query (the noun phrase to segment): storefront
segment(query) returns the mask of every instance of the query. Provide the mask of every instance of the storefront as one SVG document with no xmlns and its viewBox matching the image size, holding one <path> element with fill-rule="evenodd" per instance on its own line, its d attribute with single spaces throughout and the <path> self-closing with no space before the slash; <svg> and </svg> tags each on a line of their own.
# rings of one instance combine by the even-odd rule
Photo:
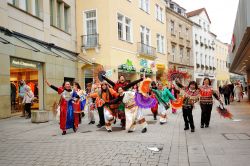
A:
<svg viewBox="0 0 250 166">
<path fill-rule="evenodd" d="M 122 64 L 118 66 L 118 76 L 117 80 L 118 80 L 119 76 L 123 75 L 128 82 L 130 82 L 136 79 L 136 69 L 133 65 L 132 61 L 128 59 L 127 59 L 126 63 Z"/>
<path fill-rule="evenodd" d="M 0 55 L 1 59 L 0 64 L 1 68 L 0 73 L 0 118 L 10 117 L 12 113 L 22 112 L 21 111 L 19 96 L 19 81 L 24 80 L 31 88 L 35 95 L 34 105 L 32 107 L 33 110 L 46 110 L 50 111 L 53 110 L 53 105 L 59 101 L 59 96 L 56 92 L 43 83 L 45 79 L 56 86 L 61 86 L 64 81 L 67 80 L 74 81 L 76 77 L 77 71 L 76 65 L 78 61 L 77 53 L 72 52 L 51 44 L 14 32 L 8 30 L 0 27 Z"/>
<path fill-rule="evenodd" d="M 34 102 L 32 106 L 32 109 L 39 109 L 39 98 L 43 95 L 39 94 L 39 87 L 44 85 L 42 79 L 41 81 L 43 75 L 42 72 L 42 63 L 34 61 L 26 60 L 18 58 L 10 57 L 10 75 L 11 95 L 11 113 L 20 112 L 21 110 L 21 106 L 22 102 L 20 97 L 19 96 L 20 82 L 22 79 L 25 83 L 25 84 L 29 86 L 34 94 L 35 98 L 34 97 Z"/>
</svg>

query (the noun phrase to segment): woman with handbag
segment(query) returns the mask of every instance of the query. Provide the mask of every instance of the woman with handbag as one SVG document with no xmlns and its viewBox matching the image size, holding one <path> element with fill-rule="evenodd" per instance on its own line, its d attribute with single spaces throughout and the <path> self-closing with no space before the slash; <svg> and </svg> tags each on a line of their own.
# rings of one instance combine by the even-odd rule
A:
<svg viewBox="0 0 250 166">
<path fill-rule="evenodd" d="M 66 81 L 63 84 L 63 86 L 59 87 L 52 85 L 46 80 L 45 79 L 45 83 L 54 90 L 61 96 L 60 103 L 60 128 L 62 131 L 62 135 L 65 135 L 67 129 L 73 128 L 73 131 L 76 132 L 76 128 L 74 122 L 75 122 L 74 117 L 74 110 L 73 103 L 75 98 L 79 98 L 79 97 L 76 92 L 74 92 L 71 88 L 70 82 Z"/>
</svg>

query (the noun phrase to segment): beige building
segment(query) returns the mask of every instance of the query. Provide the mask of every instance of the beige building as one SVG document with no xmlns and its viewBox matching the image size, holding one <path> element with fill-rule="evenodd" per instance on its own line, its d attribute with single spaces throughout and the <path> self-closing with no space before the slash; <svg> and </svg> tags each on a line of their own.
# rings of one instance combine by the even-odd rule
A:
<svg viewBox="0 0 250 166">
<path fill-rule="evenodd" d="M 51 110 L 54 102 L 59 98 L 56 92 L 55 92 L 44 84 L 45 79 L 57 86 L 60 86 L 64 80 L 68 80 L 73 81 L 77 75 L 76 65 L 78 61 L 78 55 L 76 52 L 76 45 L 75 0 L 69 0 L 60 1 L 54 0 L 46 1 L 38 0 L 2 0 L 0 3 L 0 55 L 1 59 L 0 64 L 1 68 L 0 73 L 0 118 L 10 117 L 12 113 L 20 111 L 21 103 L 18 99 L 19 95 L 19 81 L 24 80 L 30 85 L 36 96 L 35 104 L 32 107 L 37 110 Z"/>
<path fill-rule="evenodd" d="M 215 41 L 215 57 L 217 58 L 216 61 L 216 71 L 217 87 L 221 85 L 222 86 L 227 83 L 229 82 L 230 75 L 229 73 L 229 69 L 227 63 L 229 51 L 228 48 L 229 48 L 228 44 L 222 42 L 217 39 Z"/>
<path fill-rule="evenodd" d="M 187 18 L 186 14 L 186 10 L 173 1 L 168 1 L 166 11 L 166 16 L 167 38 L 167 46 L 168 54 L 169 68 L 171 68 L 175 67 L 180 70 L 188 72 L 192 76 L 194 72 L 193 55 L 192 44 L 193 44 L 192 33 L 192 27 L 193 23 Z"/>
<path fill-rule="evenodd" d="M 95 0 L 81 0 L 76 2 L 77 35 L 77 52 L 79 52 L 81 57 L 91 60 L 95 65 L 88 65 L 79 63 L 78 72 L 79 82 L 83 85 L 89 82 L 92 82 L 96 71 L 96 67 L 99 64 L 103 65 L 108 77 L 113 80 L 116 81 L 119 75 L 124 75 L 129 80 L 133 80 L 140 77 L 138 76 L 145 72 L 151 78 L 156 79 L 156 73 L 159 80 L 162 76 L 162 71 L 166 70 L 167 64 L 166 32 L 165 7 L 166 3 L 162 0 L 138 0 L 134 1 L 128 0 L 103 1 Z"/>
</svg>

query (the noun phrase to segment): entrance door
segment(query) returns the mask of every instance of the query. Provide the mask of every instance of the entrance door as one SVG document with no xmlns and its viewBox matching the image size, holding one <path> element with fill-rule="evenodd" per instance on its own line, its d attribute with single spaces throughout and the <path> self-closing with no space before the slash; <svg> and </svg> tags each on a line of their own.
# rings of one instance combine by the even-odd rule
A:
<svg viewBox="0 0 250 166">
<path fill-rule="evenodd" d="M 44 89 L 39 89 L 40 85 L 39 84 L 40 78 L 43 78 L 38 74 L 40 73 L 41 75 L 41 71 L 39 71 L 40 63 L 24 60 L 15 58 L 11 58 L 10 73 L 10 82 L 11 92 L 10 96 L 11 104 L 11 113 L 22 112 L 23 108 L 22 101 L 23 101 L 23 97 L 25 94 L 25 86 L 29 86 L 34 94 L 34 98 L 32 107 L 30 107 L 34 110 L 38 110 L 39 109 L 40 101 L 44 99 L 40 100 L 40 96 L 39 92 Z"/>
</svg>

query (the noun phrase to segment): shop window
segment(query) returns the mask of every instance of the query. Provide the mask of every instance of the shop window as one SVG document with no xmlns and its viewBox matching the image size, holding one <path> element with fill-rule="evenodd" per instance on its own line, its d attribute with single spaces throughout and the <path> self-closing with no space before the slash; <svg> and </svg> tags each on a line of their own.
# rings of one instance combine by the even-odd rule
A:
<svg viewBox="0 0 250 166">
<path fill-rule="evenodd" d="M 39 91 L 39 84 L 38 86 L 39 78 L 39 71 L 41 67 L 41 63 L 36 62 L 32 61 L 24 60 L 16 58 L 11 58 L 10 65 L 11 63 L 10 70 L 10 86 L 11 90 L 10 94 L 11 98 L 11 112 L 14 113 L 18 112 L 22 112 L 23 108 L 22 102 L 24 94 L 25 94 L 25 87 L 28 86 L 30 87 L 35 96 L 33 101 L 32 109 L 39 109 L 39 100 L 40 96 Z M 26 83 L 22 84 L 21 85 L 22 80 Z"/>
</svg>

